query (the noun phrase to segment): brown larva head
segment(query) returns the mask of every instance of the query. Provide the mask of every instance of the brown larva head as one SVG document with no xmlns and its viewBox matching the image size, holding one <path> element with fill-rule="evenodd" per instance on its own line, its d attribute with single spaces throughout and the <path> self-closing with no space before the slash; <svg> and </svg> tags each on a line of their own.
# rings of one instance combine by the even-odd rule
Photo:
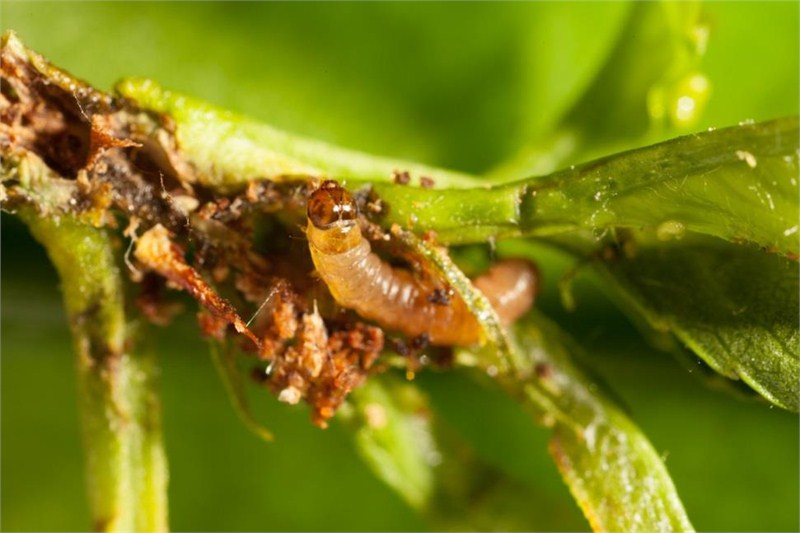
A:
<svg viewBox="0 0 800 533">
<path fill-rule="evenodd" d="M 308 217 L 315 227 L 322 229 L 328 229 L 336 225 L 349 226 L 356 223 L 358 212 L 357 205 L 351 195 L 335 181 L 328 180 L 312 193 L 308 201 L 307 210 Z"/>
</svg>

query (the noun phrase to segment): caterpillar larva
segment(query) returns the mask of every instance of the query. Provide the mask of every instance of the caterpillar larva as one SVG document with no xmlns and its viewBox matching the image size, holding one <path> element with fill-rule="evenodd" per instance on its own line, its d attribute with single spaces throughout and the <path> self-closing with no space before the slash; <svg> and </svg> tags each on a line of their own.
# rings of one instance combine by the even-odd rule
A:
<svg viewBox="0 0 800 533">
<path fill-rule="evenodd" d="M 478 342 L 480 329 L 476 319 L 459 296 L 441 299 L 441 290 L 433 281 L 418 279 L 410 271 L 392 267 L 372 252 L 369 242 L 363 237 L 359 227 L 357 205 L 348 192 L 333 181 L 326 181 L 309 197 L 307 235 L 311 254 L 315 267 L 339 305 L 354 310 L 363 317 L 374 320 L 387 328 L 400 331 L 410 336 L 427 335 L 433 345 L 469 345 Z M 530 262 L 515 259 L 498 262 L 484 274 L 473 281 L 474 285 L 488 298 L 504 325 L 511 323 L 532 306 L 537 287 L 537 271 Z"/>
</svg>

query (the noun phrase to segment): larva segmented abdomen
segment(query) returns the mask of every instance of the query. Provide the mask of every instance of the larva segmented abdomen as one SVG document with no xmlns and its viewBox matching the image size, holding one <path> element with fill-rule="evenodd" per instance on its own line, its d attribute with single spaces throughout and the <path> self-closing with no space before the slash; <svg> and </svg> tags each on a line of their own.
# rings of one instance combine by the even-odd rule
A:
<svg viewBox="0 0 800 533">
<path fill-rule="evenodd" d="M 309 219 L 307 233 L 312 258 L 318 272 L 339 305 L 354 310 L 362 317 L 376 321 L 386 328 L 400 331 L 410 336 L 427 335 L 433 345 L 469 345 L 480 341 L 479 324 L 460 297 L 454 296 L 444 303 L 433 297 L 437 287 L 431 282 L 416 278 L 408 271 L 390 266 L 372 252 L 369 242 L 364 239 L 356 222 L 357 212 L 354 202 L 347 192 L 334 182 L 325 182 L 309 199 Z M 504 325 L 511 323 L 532 305 L 537 287 L 536 269 L 531 263 L 521 260 L 498 261 L 486 274 L 474 280 L 474 284 L 490 301 Z"/>
</svg>

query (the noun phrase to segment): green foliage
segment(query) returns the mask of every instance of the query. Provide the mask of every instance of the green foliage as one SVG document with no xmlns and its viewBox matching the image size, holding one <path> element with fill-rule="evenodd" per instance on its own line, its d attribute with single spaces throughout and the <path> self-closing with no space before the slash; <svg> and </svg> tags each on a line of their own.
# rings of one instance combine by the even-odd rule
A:
<svg viewBox="0 0 800 533">
<path fill-rule="evenodd" d="M 382 384 L 377 380 L 372 380 L 355 393 L 354 400 L 357 418 L 354 422 L 354 435 L 360 452 L 382 480 L 399 493 L 410 506 L 420 511 L 425 511 L 431 500 L 434 488 L 434 477 L 433 468 L 442 459 L 433 436 L 430 417 L 426 413 L 426 401 L 413 389 L 400 390 L 398 384 Z"/>
<path fill-rule="evenodd" d="M 511 478 L 496 466 L 483 460 L 469 444 L 457 435 L 432 407 L 428 397 L 414 384 L 404 383 L 394 376 L 383 375 L 371 380 L 353 394 L 352 408 L 343 413 L 346 424 L 350 426 L 357 450 L 378 476 L 401 495 L 405 501 L 440 530 L 463 530 L 467 529 L 516 531 L 530 528 L 550 530 L 566 526 L 554 513 L 549 515 L 529 516 L 530 501 L 549 500 L 547 496 Z"/>
<path fill-rule="evenodd" d="M 433 191 L 378 184 L 375 189 L 390 201 L 387 221 L 401 224 L 413 218 L 420 229 L 435 229 L 444 242 L 480 242 L 488 238 L 524 234 L 550 235 L 567 231 L 590 230 L 599 235 L 614 227 L 641 228 L 654 232 L 666 239 L 679 238 L 687 231 L 714 235 L 733 242 L 751 242 L 771 251 L 794 255 L 798 253 L 797 157 L 798 119 L 785 119 L 762 124 L 740 126 L 684 137 L 572 168 L 541 178 L 535 178 L 492 188 L 467 191 L 452 191 L 446 196 Z"/>
<path fill-rule="evenodd" d="M 219 189 L 236 189 L 255 179 L 270 179 L 278 181 L 320 175 L 336 176 L 342 179 L 389 179 L 393 170 L 402 167 L 418 174 L 436 173 L 438 179 L 445 185 L 453 185 L 476 182 L 466 175 L 445 171 L 437 171 L 425 166 L 372 157 L 350 150 L 341 149 L 321 142 L 298 137 L 210 105 L 197 99 L 162 89 L 155 81 L 143 79 L 125 79 L 116 85 L 116 90 L 122 95 L 135 101 L 144 108 L 172 116 L 178 125 L 177 138 L 186 157 L 196 168 L 198 182 Z"/>
<path fill-rule="evenodd" d="M 588 229 L 600 233 L 614 227 L 646 228 L 670 238 L 679 237 L 689 230 L 737 242 L 746 241 L 782 253 L 798 255 L 797 155 L 798 123 L 796 117 L 757 125 L 750 124 L 689 136 L 566 170 L 545 178 L 535 178 L 491 189 L 480 188 L 470 191 L 453 191 L 444 196 L 437 191 L 381 184 L 391 178 L 393 168 L 431 177 L 439 187 L 476 184 L 478 178 L 396 161 L 378 159 L 299 138 L 227 113 L 185 96 L 166 91 L 150 80 L 127 80 L 116 86 L 122 94 L 159 113 L 169 113 L 177 122 L 179 140 L 187 158 L 198 168 L 198 179 L 205 185 L 226 188 L 238 187 L 255 177 L 282 180 L 305 176 L 335 176 L 355 185 L 364 181 L 374 186 L 389 207 L 386 222 L 403 224 L 413 221 L 419 228 L 436 230 L 444 242 L 480 242 L 492 237 L 534 233 L 547 234 L 574 229 Z"/>
<path fill-rule="evenodd" d="M 718 372 L 731 379 L 742 379 L 767 399 L 783 408 L 798 412 L 798 391 L 800 334 L 798 330 L 798 279 L 797 264 L 782 257 L 767 254 L 745 247 L 731 247 L 717 240 L 693 237 L 676 242 L 641 245 L 634 257 L 621 259 L 600 267 L 611 284 L 619 284 L 619 290 L 660 330 L 673 331 L 696 353 Z"/>
<path fill-rule="evenodd" d="M 653 98 L 675 101 L 687 76 L 701 68 L 712 84 L 707 114 L 696 123 L 701 130 L 797 113 L 797 5 L 791 4 L 712 3 L 700 14 L 694 4 L 597 4 L 568 13 L 564 7 L 545 4 L 461 5 L 328 5 L 311 8 L 281 4 L 222 6 L 212 5 L 48 5 L 8 4 L 4 22 L 59 64 L 106 86 L 121 76 L 139 73 L 292 131 L 365 150 L 480 173 L 526 145 L 522 158 L 498 167 L 497 177 L 504 180 L 587 160 L 590 154 L 605 154 L 675 136 L 685 125 L 653 116 Z M 531 203 L 525 231 L 544 220 L 552 230 L 630 226 L 639 245 L 635 255 L 591 262 L 612 295 L 662 328 L 668 328 L 725 376 L 741 376 L 769 400 L 797 410 L 796 265 L 737 243 L 743 239 L 785 254 L 797 253 L 797 189 L 796 120 L 712 132 L 606 161 L 600 169 L 588 167 L 525 183 L 525 191 L 549 182 L 554 187 Z M 710 473 L 701 480 L 688 475 L 674 478 L 695 524 L 701 529 L 796 529 L 796 476 L 787 476 L 796 439 L 796 419 L 743 403 L 728 411 L 718 399 L 691 387 L 677 372 L 639 392 L 637 383 L 668 365 L 641 356 L 645 348 L 616 344 L 608 331 L 584 360 L 595 364 L 629 400 L 634 417 L 658 447 L 654 449 L 617 407 L 610 408 L 607 442 L 619 442 L 617 430 L 630 437 L 628 454 L 588 454 L 580 432 L 559 425 L 553 446 L 573 492 L 595 522 L 611 529 L 635 529 L 634 512 L 617 514 L 620 523 L 601 520 L 611 505 L 675 511 L 671 485 L 655 450 L 671 446 L 670 471 Z M 277 170 L 293 169 L 296 162 L 343 177 L 386 180 L 396 164 L 419 175 L 438 171 L 385 160 L 363 159 L 348 152 L 290 138 L 248 120 L 244 153 L 231 144 L 205 143 L 191 148 L 208 163 L 273 148 L 252 166 L 237 166 L 230 174 L 206 172 L 213 184 L 265 174 L 264 157 L 278 156 Z M 428 211 L 415 212 L 417 230 L 441 226 L 440 238 L 453 242 L 473 242 L 517 233 L 519 189 L 499 187 L 489 192 L 450 192 Z M 174 490 L 176 529 L 241 527 L 330 528 L 330 523 L 314 525 L 301 507 L 293 519 L 273 500 L 239 508 L 224 491 L 204 509 L 181 504 L 181 489 Z M 651 470 L 658 483 L 638 501 L 603 501 L 607 479 L 595 474 L 605 466 L 623 472 Z M 680 435 L 703 438 L 708 420 L 738 431 L 712 454 L 678 453 Z M 725 508 L 707 503 L 747 484 L 775 486 L 775 497 L 748 489 L 737 508 L 774 509 L 733 519 Z M 427 200 L 435 193 L 382 185 L 381 195 L 393 201 L 392 220 L 407 225 L 414 195 Z M 178 457 L 176 486 L 188 491 L 201 489 L 182 483 L 200 463 L 209 468 L 221 451 L 213 448 L 194 462 Z M 422 527 L 414 522 L 378 522 L 366 510 L 358 523 L 357 512 L 342 513 L 344 528 Z M 276 432 L 288 447 L 296 435 L 298 453 L 317 453 L 302 440 L 336 442 L 337 436 L 311 437 L 290 423 Z M 273 476 L 284 493 L 302 472 L 323 468 L 302 460 L 293 471 L 263 468 L 258 477 Z M 597 242 L 589 231 L 568 247 L 582 259 L 613 242 L 613 232 Z M 707 59 L 699 64 L 686 31 L 698 25 L 710 29 Z M 609 312 L 607 303 L 578 292 L 579 313 L 589 308 L 588 321 L 600 323 Z M 520 477 L 536 458 L 510 454 L 504 473 Z M 175 455 L 201 445 L 192 433 L 175 431 Z M 18 530 L 28 526 L 13 505 L 7 487 L 2 509 Z M 201 372 L 186 364 L 184 392 L 170 392 L 185 402 Z M 610 168 L 624 193 L 596 197 Z M 463 173 L 437 173 L 438 186 L 473 184 Z M 335 470 L 330 498 L 346 494 L 350 482 Z M 740 480 L 744 457 L 758 456 L 758 471 Z M 274 512 L 258 524 L 240 521 L 263 510 Z M 689 528 L 681 512 L 674 512 L 671 527 Z M 617 365 L 603 366 L 603 351 L 616 353 Z M 510 430 L 501 429 L 507 442 L 528 442 Z M 14 317 L 4 289 L 4 325 Z M 5 442 L 15 437 L 4 420 L 4 464 L 8 464 Z M 715 235 L 738 244 L 694 237 L 693 232 Z M 251 453 L 273 453 L 291 462 L 291 453 L 259 449 Z M 545 514 L 554 507 L 531 500 L 530 505 Z M 474 418 L 496 416 L 477 404 Z M 629 325 L 618 320 L 611 329 L 624 335 Z M 637 35 L 651 36 L 657 44 L 644 46 Z M 675 158 L 676 146 L 697 157 Z M 653 237 L 676 238 L 687 233 L 682 241 L 659 242 Z M 470 233 L 458 234 L 452 229 L 470 223 Z M 384 450 L 408 437 L 391 437 Z M 545 298 L 547 312 L 560 312 Z M 749 447 L 765 436 L 758 452 Z M 646 526 L 666 525 L 651 517 Z M 660 50 L 656 61 L 645 51 Z M 775 131 L 789 124 L 782 139 Z M 192 132 L 187 140 L 207 139 Z M 455 390 L 440 388 L 439 398 Z M 228 470 L 215 478 L 224 484 Z"/>
</svg>

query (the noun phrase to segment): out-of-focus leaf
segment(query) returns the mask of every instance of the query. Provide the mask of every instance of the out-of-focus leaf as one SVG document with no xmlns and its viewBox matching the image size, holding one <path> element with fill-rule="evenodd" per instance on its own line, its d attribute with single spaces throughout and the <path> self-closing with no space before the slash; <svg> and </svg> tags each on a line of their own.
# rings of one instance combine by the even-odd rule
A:
<svg viewBox="0 0 800 533">
<path fill-rule="evenodd" d="M 638 137 L 644 134 L 654 122 L 665 121 L 669 124 L 686 125 L 696 118 L 701 102 L 697 100 L 705 96 L 701 87 L 691 87 L 691 81 L 696 76 L 701 76 L 697 70 L 709 37 L 709 29 L 702 19 L 700 1 L 682 2 L 657 1 L 636 4 L 629 20 L 606 64 L 582 99 L 571 112 L 565 123 L 591 137 L 587 141 L 594 144 L 615 139 Z M 682 109 L 680 100 L 683 96 L 692 99 L 691 107 L 685 100 Z"/>
<path fill-rule="evenodd" d="M 640 142 L 647 133 L 652 143 L 665 137 L 653 134 L 668 127 L 685 128 L 696 121 L 708 96 L 708 81 L 699 70 L 700 59 L 704 53 L 709 30 L 702 20 L 699 2 L 677 2 L 656 1 L 637 3 L 632 7 L 614 48 L 605 58 L 605 63 L 578 101 L 569 109 L 559 109 L 564 115 L 560 125 L 553 123 L 551 135 L 532 134 L 518 154 L 492 172 L 493 179 L 506 181 L 510 179 L 549 173 L 571 161 L 586 161 L 588 154 L 600 155 L 630 148 L 632 142 Z M 548 118 L 552 112 L 543 111 L 543 115 Z M 605 46 L 602 37 L 598 46 Z M 569 68 L 573 75 L 578 71 Z M 536 125 L 541 120 L 532 119 Z"/>
<path fill-rule="evenodd" d="M 461 440 L 431 411 L 427 397 L 415 386 L 388 375 L 374 376 L 362 387 L 354 391 L 350 401 L 352 409 L 343 411 L 340 416 L 352 431 L 358 452 L 377 475 L 437 529 L 450 530 L 510 531 L 549 530 L 559 527 L 558 521 L 547 515 L 534 512 L 529 501 L 534 498 L 542 499 L 548 497 L 519 482 L 512 480 L 496 467 L 483 461 L 469 445 Z"/>
<path fill-rule="evenodd" d="M 528 140 L 545 134 L 555 127 L 559 121 L 581 97 L 605 63 L 621 37 L 620 33 L 630 22 L 630 14 L 638 8 L 633 4 L 618 2 L 598 2 L 583 5 L 577 10 L 574 5 L 561 3 L 538 3 L 530 18 L 531 29 L 526 33 L 521 50 L 523 55 L 521 65 L 525 91 L 521 100 L 522 128 Z"/>
<path fill-rule="evenodd" d="M 793 2 L 705 2 L 703 6 L 711 32 L 706 56 L 703 61 L 703 68 L 713 87 L 712 94 L 700 123 L 701 127 L 717 126 L 745 119 L 761 121 L 776 117 L 797 114 L 800 103 L 796 97 L 800 90 L 798 67 L 800 63 L 800 49 L 795 45 L 800 39 L 800 4 Z"/>
<path fill-rule="evenodd" d="M 352 400 L 355 412 L 342 414 L 354 430 L 359 452 L 378 476 L 401 496 L 410 506 L 419 511 L 426 510 L 434 490 L 434 469 L 443 459 L 432 434 L 431 417 L 424 399 L 416 390 L 373 377 L 353 393 Z"/>
<path fill-rule="evenodd" d="M 741 379 L 771 402 L 784 408 L 797 411 L 800 403 L 800 344 L 797 264 L 782 257 L 728 244 L 715 239 L 696 237 L 676 242 L 640 245 L 632 257 L 623 257 L 597 266 L 611 285 L 609 289 L 634 306 L 636 312 L 643 314 L 656 329 L 672 331 L 716 371 L 731 379 Z"/>
</svg>

